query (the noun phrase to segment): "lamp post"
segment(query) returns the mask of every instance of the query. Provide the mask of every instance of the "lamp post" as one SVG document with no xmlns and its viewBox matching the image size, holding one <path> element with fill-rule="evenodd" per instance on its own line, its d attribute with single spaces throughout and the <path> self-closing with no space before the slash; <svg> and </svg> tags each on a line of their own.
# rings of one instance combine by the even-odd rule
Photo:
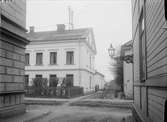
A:
<svg viewBox="0 0 167 122">
<path fill-rule="evenodd" d="M 127 63 L 133 63 L 133 54 L 129 55 L 122 55 L 120 56 L 120 60 L 125 61 Z M 117 58 L 115 56 L 115 49 L 112 45 L 111 43 L 110 46 L 108 50 L 109 56 L 113 59 Z"/>
<path fill-rule="evenodd" d="M 114 58 L 115 54 L 115 49 L 112 45 L 111 43 L 110 46 L 108 50 L 109 56 L 112 58 Z"/>
</svg>

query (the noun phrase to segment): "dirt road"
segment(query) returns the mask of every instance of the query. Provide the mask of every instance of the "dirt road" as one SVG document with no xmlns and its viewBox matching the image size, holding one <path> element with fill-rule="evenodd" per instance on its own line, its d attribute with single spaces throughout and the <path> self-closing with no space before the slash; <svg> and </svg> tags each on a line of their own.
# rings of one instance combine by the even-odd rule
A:
<svg viewBox="0 0 167 122">
<path fill-rule="evenodd" d="M 126 122 L 122 120 L 124 119 L 122 118 L 127 118 L 127 117 L 132 115 L 131 110 L 126 108 L 110 107 L 99 107 L 95 105 L 94 107 L 82 106 L 70 106 L 70 104 L 78 101 L 79 102 L 84 102 L 85 99 L 81 98 L 78 98 L 71 100 L 62 105 L 55 106 L 53 105 L 30 105 L 26 107 L 30 110 L 36 109 L 34 110 L 46 111 L 50 111 L 50 115 L 46 116 L 34 121 L 35 122 Z M 96 100 L 95 99 L 94 104 L 97 104 Z M 92 105 L 92 100 L 91 103 Z"/>
<path fill-rule="evenodd" d="M 35 121 L 36 122 L 122 122 L 122 119 L 128 117 L 126 116 L 131 116 L 131 110 L 119 108 L 115 108 L 99 107 L 88 107 L 70 106 L 47 106 L 35 105 L 31 105 L 27 108 L 32 109 L 40 109 L 41 111 L 44 110 L 50 110 L 51 112 L 49 115 L 43 118 L 41 118 Z"/>
</svg>

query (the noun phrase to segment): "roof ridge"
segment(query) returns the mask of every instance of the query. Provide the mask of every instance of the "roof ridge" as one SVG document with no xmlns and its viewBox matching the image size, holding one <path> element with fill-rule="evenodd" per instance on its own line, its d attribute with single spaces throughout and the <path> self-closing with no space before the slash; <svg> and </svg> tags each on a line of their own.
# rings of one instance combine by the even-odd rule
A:
<svg viewBox="0 0 167 122">
<path fill-rule="evenodd" d="M 56 30 L 42 31 L 37 31 L 33 33 L 50 33 L 55 32 L 61 34 L 62 33 L 63 35 L 63 32 L 73 32 L 78 31 L 82 31 L 87 30 L 85 31 L 90 30 L 93 28 L 89 27 L 91 28 L 79 28 L 71 30 L 65 30 L 62 32 L 59 32 Z M 28 35 L 30 33 L 29 31 Z"/>
</svg>

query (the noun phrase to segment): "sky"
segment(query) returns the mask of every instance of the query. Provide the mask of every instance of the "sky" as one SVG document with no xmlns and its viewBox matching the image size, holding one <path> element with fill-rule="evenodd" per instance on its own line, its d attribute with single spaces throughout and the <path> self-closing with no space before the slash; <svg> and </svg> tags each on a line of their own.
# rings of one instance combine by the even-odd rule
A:
<svg viewBox="0 0 167 122">
<path fill-rule="evenodd" d="M 131 5 L 131 0 L 27 0 L 27 29 L 31 26 L 35 26 L 36 31 L 38 31 L 55 30 L 57 24 L 68 24 L 68 7 L 70 6 L 74 13 L 73 19 L 74 21 L 74 29 L 77 28 L 83 28 L 92 27 L 94 32 L 95 39 L 97 51 L 97 54 L 95 58 L 95 68 L 100 72 L 104 74 L 105 76 L 106 81 L 111 81 L 114 77 L 109 68 L 112 61 L 108 54 L 108 49 L 111 43 L 117 49 L 123 44 L 128 41 L 132 39 L 132 28 Z"/>
</svg>

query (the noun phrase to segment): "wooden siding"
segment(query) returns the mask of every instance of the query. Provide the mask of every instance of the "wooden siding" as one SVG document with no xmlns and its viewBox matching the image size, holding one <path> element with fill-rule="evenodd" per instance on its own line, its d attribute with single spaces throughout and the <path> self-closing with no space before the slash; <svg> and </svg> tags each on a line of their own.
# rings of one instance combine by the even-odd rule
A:
<svg viewBox="0 0 167 122">
<path fill-rule="evenodd" d="M 135 93 L 134 91 L 134 95 L 135 107 L 136 105 L 139 109 L 140 107 L 140 88 L 139 87 L 135 87 L 134 89 Z"/>
<path fill-rule="evenodd" d="M 26 27 L 26 0 L 14 0 L 14 2 L 9 3 L 5 3 L 1 4 L 1 6 L 2 14 L 19 25 L 23 27 Z"/>
<path fill-rule="evenodd" d="M 139 14 L 138 16 L 139 11 L 138 4 L 138 0 L 132 0 L 132 12 L 133 10 L 132 17 L 133 21 L 132 22 L 132 29 L 133 45 L 133 53 L 135 54 L 134 57 L 134 82 L 138 82 L 140 78 L 139 71 L 139 64 L 138 66 L 139 62 L 139 48 L 138 44 L 139 46 L 139 40 L 138 42 L 139 38 L 139 34 L 138 25 Z"/>
<path fill-rule="evenodd" d="M 150 113 L 148 113 L 150 117 L 151 117 L 153 122 L 164 122 L 164 109 L 165 101 L 167 98 L 167 90 L 165 89 L 159 89 L 153 88 L 149 88 L 148 91 L 148 112 Z"/>
<path fill-rule="evenodd" d="M 140 0 L 141 2 L 137 0 L 132 0 L 132 12 L 133 18 L 132 16 L 133 21 L 132 26 L 132 31 L 133 31 L 132 35 L 134 43 L 133 42 L 134 58 L 134 91 L 134 100 L 135 108 L 136 106 L 139 114 L 143 117 L 145 121 L 152 122 L 164 122 L 164 112 L 165 102 L 167 99 L 167 30 L 162 28 L 166 27 L 165 26 L 167 21 L 165 20 L 164 5 L 164 0 L 145 0 L 146 14 L 145 18 L 146 26 L 146 52 L 147 60 L 146 58 L 147 70 L 147 78 L 145 82 L 141 83 L 139 77 L 140 79 L 139 69 L 140 71 L 139 64 L 139 57 L 139 44 L 139 34 L 138 21 L 140 13 L 140 7 L 144 0 Z"/>
<path fill-rule="evenodd" d="M 0 39 L 0 117 L 4 115 L 5 113 L 6 107 L 11 107 L 11 111 L 12 109 L 12 107 L 19 104 L 23 104 L 24 100 L 24 94 L 23 96 L 24 90 L 24 63 L 25 59 L 24 54 L 25 50 L 23 47 L 22 43 L 17 42 L 16 39 L 7 37 L 1 34 Z M 12 42 L 13 41 L 15 42 Z"/>
<path fill-rule="evenodd" d="M 147 28 L 146 26 L 147 34 L 147 65 L 148 78 L 160 75 L 166 74 L 167 72 L 167 31 L 161 28 L 165 27 L 164 26 L 166 21 L 165 22 L 164 11 L 164 0 L 147 0 L 146 3 L 146 14 L 147 12 L 146 18 L 146 22 Z"/>
</svg>

